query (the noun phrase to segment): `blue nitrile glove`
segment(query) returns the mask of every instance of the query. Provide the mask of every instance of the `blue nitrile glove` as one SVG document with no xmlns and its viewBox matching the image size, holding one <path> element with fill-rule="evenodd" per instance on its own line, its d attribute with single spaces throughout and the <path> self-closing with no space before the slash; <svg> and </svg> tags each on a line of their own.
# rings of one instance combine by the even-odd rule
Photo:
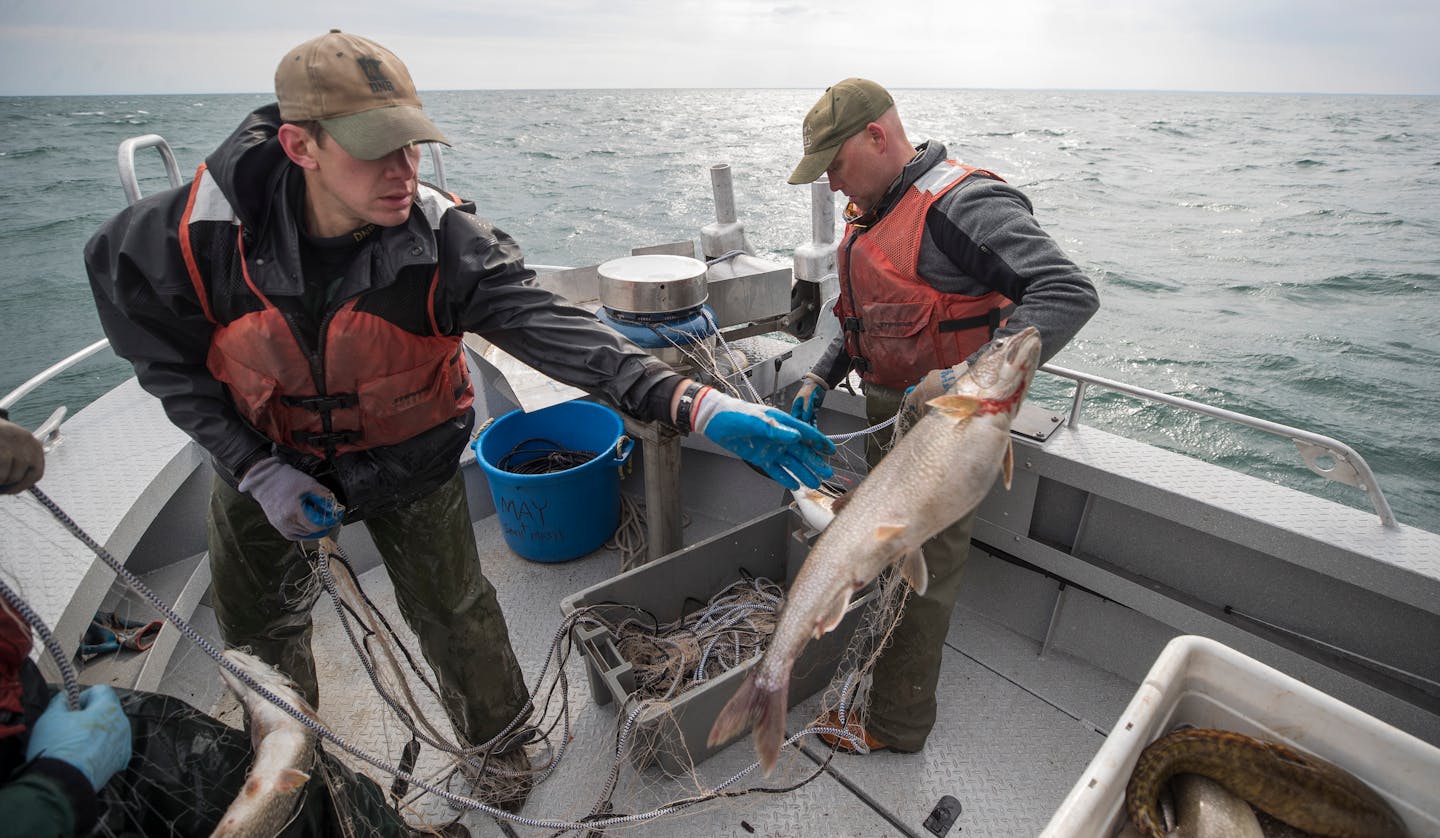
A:
<svg viewBox="0 0 1440 838">
<path fill-rule="evenodd" d="M 823 480 L 833 476 L 833 470 L 824 459 L 836 451 L 833 443 L 813 427 L 776 409 L 743 401 L 709 388 L 701 397 L 693 415 L 693 429 L 759 468 L 768 476 L 789 489 L 798 489 L 797 480 L 812 488 L 818 487 Z"/>
<path fill-rule="evenodd" d="M 902 402 L 899 419 L 902 432 L 914 426 L 929 409 L 928 402 L 946 393 L 968 369 L 969 365 L 967 361 L 963 361 L 958 364 L 930 371 L 916 384 L 906 389 Z"/>
<path fill-rule="evenodd" d="M 791 416 L 812 426 L 816 425 L 816 412 L 822 404 L 828 389 L 824 381 L 811 371 L 805 374 L 796 396 L 792 403 L 790 412 Z"/>
<path fill-rule="evenodd" d="M 97 792 L 115 774 L 125 768 L 132 756 L 131 723 L 123 712 L 117 693 L 107 685 L 92 686 L 80 694 L 80 710 L 68 710 L 64 691 L 58 692 L 38 719 L 31 732 L 26 751 L 26 761 L 42 757 L 61 760 L 79 769 Z"/>
<path fill-rule="evenodd" d="M 261 505 L 268 519 L 278 532 L 286 538 L 294 541 L 323 537 L 343 521 L 343 508 L 331 492 L 310 476 L 273 456 L 257 462 L 246 472 L 238 487 L 241 492 L 247 493 Z"/>
</svg>

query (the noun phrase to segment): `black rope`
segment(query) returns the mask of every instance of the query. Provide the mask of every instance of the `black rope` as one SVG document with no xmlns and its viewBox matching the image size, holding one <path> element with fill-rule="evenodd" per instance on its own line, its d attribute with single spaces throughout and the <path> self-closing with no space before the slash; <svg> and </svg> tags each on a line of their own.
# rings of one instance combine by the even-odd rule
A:
<svg viewBox="0 0 1440 838">
<path fill-rule="evenodd" d="M 547 438 L 529 438 L 518 443 L 495 464 L 497 468 L 508 473 L 533 475 L 553 473 L 579 467 L 595 459 L 599 454 L 590 451 L 567 449 Z"/>
</svg>

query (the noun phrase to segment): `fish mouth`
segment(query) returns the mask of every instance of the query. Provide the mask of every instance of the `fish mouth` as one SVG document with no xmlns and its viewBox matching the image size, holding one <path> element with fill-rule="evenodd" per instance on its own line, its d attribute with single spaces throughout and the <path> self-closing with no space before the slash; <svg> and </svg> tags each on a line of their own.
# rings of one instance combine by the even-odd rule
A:
<svg viewBox="0 0 1440 838">
<path fill-rule="evenodd" d="M 1042 343 L 1038 330 L 1033 327 L 1027 327 L 1018 333 L 994 339 L 972 365 L 970 375 L 978 392 L 973 393 L 984 397 L 999 398 L 1006 397 L 1026 388 L 1038 367 Z"/>
<path fill-rule="evenodd" d="M 1022 355 L 1028 355 L 1033 349 L 1038 359 L 1038 352 L 1040 345 L 1039 331 L 1032 326 L 1004 339 L 1008 342 L 1005 359 L 1008 365 L 1020 365 L 1029 360 L 1027 357 L 1022 359 Z"/>
</svg>

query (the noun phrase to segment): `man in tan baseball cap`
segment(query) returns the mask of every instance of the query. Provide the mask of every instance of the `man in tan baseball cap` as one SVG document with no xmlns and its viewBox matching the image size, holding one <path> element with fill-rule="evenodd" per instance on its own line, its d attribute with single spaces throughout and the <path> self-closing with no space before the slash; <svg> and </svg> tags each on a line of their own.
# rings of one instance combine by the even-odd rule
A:
<svg viewBox="0 0 1440 838">
<path fill-rule="evenodd" d="M 433 142 L 450 145 L 442 131 L 427 117 L 407 68 L 397 56 L 372 40 L 333 29 L 294 48 L 281 61 L 275 73 L 275 89 L 282 119 L 292 123 L 317 122 L 352 156 L 361 160 L 376 160 L 404 146 Z"/>
<path fill-rule="evenodd" d="M 545 375 L 603 398 L 635 419 L 702 434 L 791 488 L 829 478 L 834 445 L 814 428 L 689 380 L 585 311 L 537 285 L 518 242 L 475 212 L 475 203 L 419 179 L 420 144 L 446 140 L 422 110 L 411 76 L 396 55 L 368 40 L 334 30 L 290 50 L 275 72 L 277 101 L 254 108 L 207 158 L 191 183 L 143 198 L 108 221 L 87 243 L 85 260 L 100 319 L 115 352 L 133 363 L 141 386 L 160 399 L 170 419 L 209 454 L 216 474 L 206 515 L 213 609 L 227 647 L 245 647 L 289 676 L 312 706 L 320 700 L 319 674 L 310 647 L 312 598 L 297 597 L 288 582 L 312 572 L 297 543 L 318 540 L 343 525 L 365 525 L 397 591 L 398 606 L 429 662 L 457 741 L 480 749 L 461 771 L 488 803 L 518 812 L 534 779 L 525 744 L 541 731 L 518 720 L 534 709 L 494 587 L 481 565 L 459 458 L 476 424 L 476 396 L 463 349 L 464 335 L 477 332 Z"/>
</svg>

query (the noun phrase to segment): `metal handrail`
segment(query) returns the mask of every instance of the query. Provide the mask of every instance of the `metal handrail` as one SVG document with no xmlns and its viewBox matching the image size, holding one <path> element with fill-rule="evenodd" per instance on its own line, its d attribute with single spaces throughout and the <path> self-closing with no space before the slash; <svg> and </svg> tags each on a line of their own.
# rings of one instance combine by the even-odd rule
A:
<svg viewBox="0 0 1440 838">
<path fill-rule="evenodd" d="M 101 339 L 43 370 L 0 398 L 0 409 L 8 410 L 31 392 L 57 376 L 62 372 L 108 347 L 110 343 L 108 339 Z M 33 433 L 42 443 L 47 451 L 59 440 L 60 428 L 68 409 L 62 406 L 56 409 Z"/>
<path fill-rule="evenodd" d="M 1094 385 L 1142 399 L 1167 405 L 1287 438 L 1294 443 L 1308 468 L 1321 477 L 1358 488 L 1366 493 L 1382 524 L 1387 527 L 1398 527 L 1398 523 L 1371 469 L 1360 454 L 1344 443 L 1327 436 L 1136 386 L 1077 371 L 1046 364 L 1040 369 L 1050 374 L 1075 381 L 1076 385 L 1067 426 L 1072 429 L 1078 426 L 1088 385 Z M 1334 465 L 1323 466 L 1319 460 L 1327 456 Z"/>
<path fill-rule="evenodd" d="M 168 144 L 159 134 L 148 134 L 126 139 L 120 143 L 117 152 L 119 172 L 122 187 L 126 195 L 128 204 L 134 204 L 142 197 L 135 167 L 135 152 L 139 149 L 154 147 L 158 150 L 163 160 L 171 188 L 180 186 L 182 181 L 177 162 Z"/>
<path fill-rule="evenodd" d="M 109 339 L 101 339 L 54 364 L 29 379 L 16 388 L 0 398 L 0 409 L 8 410 L 22 398 L 62 372 L 108 347 Z"/>
<path fill-rule="evenodd" d="M 180 186 L 183 182 L 177 161 L 166 140 L 158 134 L 148 134 L 126 139 L 119 144 L 117 155 L 119 172 L 122 187 L 126 195 L 128 204 L 134 204 L 142 197 L 135 165 L 135 151 L 146 148 L 156 147 L 162 158 L 171 188 Z M 442 192 L 448 189 L 439 143 L 426 143 L 425 147 L 431 162 L 433 182 Z"/>
</svg>

